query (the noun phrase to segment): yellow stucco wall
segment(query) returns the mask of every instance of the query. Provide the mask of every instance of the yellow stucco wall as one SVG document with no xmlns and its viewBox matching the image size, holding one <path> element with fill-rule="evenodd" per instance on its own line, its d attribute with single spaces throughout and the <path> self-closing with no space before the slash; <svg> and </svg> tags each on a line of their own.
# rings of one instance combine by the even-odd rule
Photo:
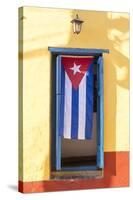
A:
<svg viewBox="0 0 133 200">
<path fill-rule="evenodd" d="M 19 9 L 20 13 L 19 18 L 20 29 L 23 29 L 23 36 L 21 33 L 19 42 L 20 46 L 20 50 L 19 54 L 20 60 L 20 71 L 19 75 L 20 83 L 20 141 L 20 146 L 19 179 L 25 181 L 47 180 L 50 176 L 50 94 L 50 53 L 47 46 L 62 47 L 93 48 L 105 48 L 110 50 L 110 54 L 104 54 L 104 99 L 105 103 L 104 107 L 105 111 L 105 140 L 104 151 L 129 151 L 129 15 L 126 13 L 120 13 L 104 12 L 58 9 L 54 9 L 30 7 L 25 7 Z M 73 34 L 71 21 L 77 13 L 84 22 L 81 33 L 78 35 Z"/>
</svg>

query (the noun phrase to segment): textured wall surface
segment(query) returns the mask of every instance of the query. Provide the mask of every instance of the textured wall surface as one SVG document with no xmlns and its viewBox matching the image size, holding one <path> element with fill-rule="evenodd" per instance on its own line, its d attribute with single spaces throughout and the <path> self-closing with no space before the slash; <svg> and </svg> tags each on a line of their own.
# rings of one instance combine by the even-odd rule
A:
<svg viewBox="0 0 133 200">
<path fill-rule="evenodd" d="M 124 151 L 129 151 L 129 15 L 125 13 L 99 12 L 93 11 L 86 11 L 62 9 L 54 9 L 30 7 L 20 8 L 19 21 L 19 25 L 21 30 L 19 44 L 20 44 L 19 53 L 19 59 L 20 63 L 19 70 L 19 75 L 20 117 L 19 144 L 20 149 L 19 164 L 19 180 L 24 181 L 34 181 L 49 180 L 50 176 L 50 86 L 51 82 L 50 75 L 50 53 L 48 50 L 48 46 L 61 47 L 94 48 L 105 48 L 110 50 L 110 54 L 104 55 L 104 101 L 105 125 L 104 129 L 105 133 L 105 141 L 104 150 L 105 152 Z M 72 25 L 70 22 L 75 17 L 76 12 L 84 22 L 81 33 L 78 35 L 73 34 L 72 29 Z"/>
</svg>

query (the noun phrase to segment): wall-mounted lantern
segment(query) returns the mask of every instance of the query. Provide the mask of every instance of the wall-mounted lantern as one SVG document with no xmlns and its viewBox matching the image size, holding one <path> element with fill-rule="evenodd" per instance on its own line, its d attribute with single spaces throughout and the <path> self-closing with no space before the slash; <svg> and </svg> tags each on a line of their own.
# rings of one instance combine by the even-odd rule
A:
<svg viewBox="0 0 133 200">
<path fill-rule="evenodd" d="M 73 26 L 73 31 L 74 33 L 79 34 L 81 31 L 82 23 L 85 21 L 80 20 L 78 16 L 78 15 L 77 13 L 75 20 L 74 18 L 71 22 Z"/>
</svg>

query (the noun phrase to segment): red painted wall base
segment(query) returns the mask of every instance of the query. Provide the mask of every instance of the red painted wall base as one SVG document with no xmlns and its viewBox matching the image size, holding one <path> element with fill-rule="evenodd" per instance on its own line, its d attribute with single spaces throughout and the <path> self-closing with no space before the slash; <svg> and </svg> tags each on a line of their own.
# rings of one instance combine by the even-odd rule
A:
<svg viewBox="0 0 133 200">
<path fill-rule="evenodd" d="M 40 192 L 58 191 L 69 190 L 89 189 L 100 188 L 120 187 L 124 187 L 129 186 L 129 152 L 125 151 L 127 152 L 105 152 L 105 158 L 104 156 L 105 162 L 104 177 L 101 179 L 87 179 L 67 180 L 57 180 L 39 181 L 27 182 L 19 181 L 18 190 L 23 193 Z"/>
</svg>

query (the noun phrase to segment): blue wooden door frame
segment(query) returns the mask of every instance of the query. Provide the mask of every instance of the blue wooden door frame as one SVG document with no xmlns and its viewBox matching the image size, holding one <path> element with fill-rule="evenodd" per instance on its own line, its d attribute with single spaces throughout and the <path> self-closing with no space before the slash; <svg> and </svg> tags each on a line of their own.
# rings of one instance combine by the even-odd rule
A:
<svg viewBox="0 0 133 200">
<path fill-rule="evenodd" d="M 56 145 L 56 153 L 55 151 L 56 157 L 56 162 L 55 164 L 56 170 L 85 170 L 90 170 L 94 169 L 95 170 L 99 168 L 103 168 L 104 166 L 104 152 L 103 148 L 104 142 L 103 144 L 104 132 L 104 112 L 103 105 L 104 107 L 103 100 L 103 60 L 102 53 L 109 53 L 109 50 L 99 49 L 81 49 L 75 48 L 77 49 L 71 48 L 57 48 L 49 47 L 49 51 L 50 50 L 52 54 L 57 56 L 56 59 Z M 58 133 L 59 133 L 59 127 L 60 115 L 59 117 L 60 110 L 60 106 L 59 108 L 61 97 L 61 55 L 68 55 L 66 54 L 73 55 L 92 55 L 98 57 L 97 68 L 98 86 L 98 90 L 97 107 L 100 109 L 97 109 L 97 148 L 98 146 L 97 153 L 97 162 L 96 166 L 92 166 L 75 168 L 65 168 L 63 169 L 61 166 L 61 138 Z"/>
<path fill-rule="evenodd" d="M 61 95 L 61 56 L 57 56 L 56 61 L 56 170 L 61 170 L 61 136 L 59 136 L 59 130 L 60 124 L 59 126 L 60 120 L 60 111 Z"/>
</svg>

